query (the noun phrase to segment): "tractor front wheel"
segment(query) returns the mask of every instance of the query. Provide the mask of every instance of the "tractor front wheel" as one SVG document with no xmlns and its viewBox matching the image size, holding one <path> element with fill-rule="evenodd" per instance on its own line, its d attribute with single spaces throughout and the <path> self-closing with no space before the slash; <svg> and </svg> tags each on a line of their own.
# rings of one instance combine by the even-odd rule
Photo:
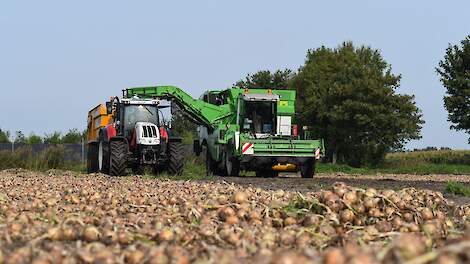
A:
<svg viewBox="0 0 470 264">
<path fill-rule="evenodd" d="M 182 173 L 184 165 L 184 147 L 182 143 L 180 142 L 170 142 L 169 147 L 169 156 L 168 154 L 169 159 L 169 163 L 168 170 L 170 174 L 179 175 Z"/>
<path fill-rule="evenodd" d="M 315 171 L 315 163 L 316 161 L 312 159 L 307 161 L 303 164 L 300 167 L 301 177 L 304 178 L 313 178 Z"/>
<path fill-rule="evenodd" d="M 128 147 L 126 142 L 118 140 L 115 140 L 110 142 L 110 175 L 113 176 L 124 176 L 127 164 L 127 151 Z"/>
</svg>

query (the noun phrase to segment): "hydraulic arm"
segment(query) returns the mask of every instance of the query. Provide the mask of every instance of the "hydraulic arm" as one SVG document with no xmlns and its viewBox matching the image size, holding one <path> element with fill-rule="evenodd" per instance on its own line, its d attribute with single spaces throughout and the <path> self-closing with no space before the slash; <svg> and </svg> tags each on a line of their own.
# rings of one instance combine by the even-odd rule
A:
<svg viewBox="0 0 470 264">
<path fill-rule="evenodd" d="M 208 127 L 214 127 L 225 118 L 234 114 L 227 106 L 218 106 L 202 101 L 204 100 L 195 99 L 191 96 L 176 86 L 153 86 L 151 87 L 143 87 L 131 88 L 123 90 L 123 97 L 128 98 L 135 96 L 146 98 L 154 98 L 172 100 L 182 111 L 182 112 L 201 125 L 204 125 Z"/>
</svg>

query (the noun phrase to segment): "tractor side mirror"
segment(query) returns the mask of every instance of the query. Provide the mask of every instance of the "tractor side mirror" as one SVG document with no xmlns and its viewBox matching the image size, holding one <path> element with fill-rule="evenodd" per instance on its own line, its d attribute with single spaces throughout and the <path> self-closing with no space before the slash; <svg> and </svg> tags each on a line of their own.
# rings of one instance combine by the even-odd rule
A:
<svg viewBox="0 0 470 264">
<path fill-rule="evenodd" d="M 111 102 L 106 102 L 106 107 L 107 115 L 113 114 L 112 113 L 112 107 L 113 103 Z"/>
</svg>

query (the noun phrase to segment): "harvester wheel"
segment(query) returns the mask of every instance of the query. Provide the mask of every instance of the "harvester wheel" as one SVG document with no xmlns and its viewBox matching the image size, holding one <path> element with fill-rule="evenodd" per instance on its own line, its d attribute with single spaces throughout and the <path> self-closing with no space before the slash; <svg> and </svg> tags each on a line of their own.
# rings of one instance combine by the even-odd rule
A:
<svg viewBox="0 0 470 264">
<path fill-rule="evenodd" d="M 121 176 L 125 175 L 125 172 L 127 164 L 127 143 L 123 141 L 115 140 L 116 141 L 111 141 L 110 146 L 110 175 L 113 176 Z"/>
<path fill-rule="evenodd" d="M 168 170 L 170 174 L 179 175 L 182 173 L 184 164 L 184 147 L 182 143 L 180 142 L 170 142 L 169 147 L 169 157 Z"/>
<path fill-rule="evenodd" d="M 203 151 L 205 147 L 205 162 L 206 174 L 207 176 L 211 176 L 214 174 L 215 170 L 215 162 L 213 161 L 208 148 L 206 145 L 203 145 Z"/>
<path fill-rule="evenodd" d="M 94 173 L 98 172 L 99 168 L 98 167 L 98 144 L 96 143 L 90 143 L 89 145 L 88 143 L 87 158 L 87 173 Z"/>
<path fill-rule="evenodd" d="M 310 160 L 308 161 L 307 161 L 303 164 L 300 167 L 301 177 L 304 178 L 313 178 L 315 171 L 315 160 Z"/>
<path fill-rule="evenodd" d="M 238 177 L 240 172 L 240 163 L 238 159 L 234 157 L 227 151 L 226 155 L 225 163 L 225 167 L 227 176 L 231 176 Z"/>
</svg>

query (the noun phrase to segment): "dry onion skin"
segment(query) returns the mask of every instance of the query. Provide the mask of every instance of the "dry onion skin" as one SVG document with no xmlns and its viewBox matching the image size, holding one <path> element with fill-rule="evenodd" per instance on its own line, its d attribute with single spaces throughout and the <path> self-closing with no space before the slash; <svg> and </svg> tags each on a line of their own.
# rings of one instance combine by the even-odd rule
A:
<svg viewBox="0 0 470 264">
<path fill-rule="evenodd" d="M 457 206 L 437 192 L 410 188 L 399 190 L 358 189 L 339 182 L 320 192 L 303 193 L 238 186 L 221 181 L 209 182 L 150 179 L 139 177 L 110 178 L 103 175 L 78 175 L 71 172 L 51 171 L 44 173 L 19 170 L 0 171 L 0 263 L 249 263 L 424 263 L 464 263 L 470 261 L 470 206 Z"/>
</svg>

